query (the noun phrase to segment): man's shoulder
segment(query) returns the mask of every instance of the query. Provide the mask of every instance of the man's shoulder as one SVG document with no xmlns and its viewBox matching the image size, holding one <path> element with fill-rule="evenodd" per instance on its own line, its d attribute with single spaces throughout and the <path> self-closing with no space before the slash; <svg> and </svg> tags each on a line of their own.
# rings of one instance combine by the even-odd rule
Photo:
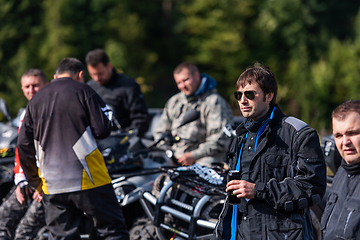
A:
<svg viewBox="0 0 360 240">
<path fill-rule="evenodd" d="M 216 108 L 213 107 L 215 106 L 219 106 L 222 110 L 226 110 L 232 112 L 230 107 L 227 101 L 219 94 L 215 91 L 214 92 L 210 92 L 205 98 L 203 98 L 202 102 L 206 102 L 204 103 L 212 108 L 210 109 L 219 110 Z"/>
<path fill-rule="evenodd" d="M 187 101 L 185 95 L 181 92 L 179 92 L 177 93 L 172 96 L 167 100 L 166 105 L 173 105 L 179 102 L 185 102 Z"/>
<path fill-rule="evenodd" d="M 337 170 L 336 174 L 334 175 L 332 188 L 335 188 L 337 184 L 338 185 L 342 185 L 343 179 L 345 177 L 347 177 L 347 174 L 344 168 L 340 165 L 338 169 Z"/>
<path fill-rule="evenodd" d="M 100 85 L 97 83 L 92 79 L 91 79 L 87 82 L 85 83 L 87 84 L 93 88 L 98 86 L 96 85 Z"/>
<path fill-rule="evenodd" d="M 206 96 L 205 94 L 204 100 L 207 101 L 225 102 L 228 102 L 218 93 L 216 92 L 218 91 L 210 91 Z"/>
<path fill-rule="evenodd" d="M 293 128 L 298 132 L 305 128 L 306 127 L 310 126 L 305 122 L 297 118 L 290 116 L 288 116 L 284 118 L 284 124 L 289 126 Z"/>
<path fill-rule="evenodd" d="M 116 78 L 114 82 L 114 85 L 118 87 L 135 87 L 140 85 L 131 77 L 127 75 L 121 73 L 117 73 L 116 76 Z"/>
<path fill-rule="evenodd" d="M 42 102 L 43 102 L 44 94 L 52 95 L 53 94 L 59 92 L 63 93 L 64 91 L 68 92 L 73 91 L 74 85 L 76 86 L 79 82 L 72 80 L 74 79 L 68 78 L 60 78 L 56 79 L 50 80 L 52 81 L 37 92 L 41 94 L 35 94 L 30 101 L 34 102 L 35 100 L 39 100 Z"/>
</svg>

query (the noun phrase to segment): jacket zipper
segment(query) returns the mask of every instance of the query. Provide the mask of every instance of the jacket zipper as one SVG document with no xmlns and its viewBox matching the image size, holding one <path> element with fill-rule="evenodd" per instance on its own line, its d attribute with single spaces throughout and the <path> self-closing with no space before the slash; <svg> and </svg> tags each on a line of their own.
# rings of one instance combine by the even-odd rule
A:
<svg viewBox="0 0 360 240">
<path fill-rule="evenodd" d="M 351 210 L 348 215 L 345 225 L 344 230 L 344 237 L 345 235 L 345 234 L 347 227 L 348 224 L 351 216 L 354 211 L 355 210 Z"/>
</svg>

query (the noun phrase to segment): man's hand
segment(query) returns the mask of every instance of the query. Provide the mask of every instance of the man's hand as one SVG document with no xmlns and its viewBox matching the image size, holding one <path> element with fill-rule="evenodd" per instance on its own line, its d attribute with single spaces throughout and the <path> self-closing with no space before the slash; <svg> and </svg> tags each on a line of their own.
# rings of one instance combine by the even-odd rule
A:
<svg viewBox="0 0 360 240">
<path fill-rule="evenodd" d="M 42 200 L 42 192 L 40 193 L 36 191 L 34 191 L 32 198 L 36 201 L 40 203 Z"/>
<path fill-rule="evenodd" d="M 16 198 L 20 204 L 24 204 L 23 203 L 25 199 L 25 198 L 21 191 L 20 185 L 17 185 L 16 189 L 15 190 Z"/>
<path fill-rule="evenodd" d="M 254 197 L 254 192 L 255 184 L 244 180 L 233 180 L 228 183 L 227 184 L 226 192 L 227 191 L 233 190 L 233 195 L 234 193 L 237 197 L 238 198 L 244 198 L 253 199 Z"/>
<path fill-rule="evenodd" d="M 190 152 L 186 152 L 179 158 L 178 159 L 178 163 L 183 166 L 190 166 L 194 164 L 195 162 L 195 160 L 193 156 Z"/>
<path fill-rule="evenodd" d="M 32 198 L 36 201 L 40 203 L 42 200 L 42 192 L 40 193 L 36 191 L 34 191 L 30 188 L 26 187 L 25 189 L 26 193 L 30 195 L 32 194 Z M 20 184 L 16 187 L 15 191 L 16 197 L 19 203 L 22 204 L 24 203 L 25 199 L 25 197 L 21 190 Z"/>
</svg>

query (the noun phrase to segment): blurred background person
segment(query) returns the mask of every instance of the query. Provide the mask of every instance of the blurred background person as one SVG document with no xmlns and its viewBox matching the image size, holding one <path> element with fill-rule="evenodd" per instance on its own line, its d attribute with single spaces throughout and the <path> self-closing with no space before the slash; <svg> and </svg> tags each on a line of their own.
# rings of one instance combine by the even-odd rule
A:
<svg viewBox="0 0 360 240">
<path fill-rule="evenodd" d="M 141 136 L 147 131 L 149 124 L 149 116 L 145 99 L 140 89 L 140 87 L 135 81 L 135 80 L 124 74 L 117 73 L 104 50 L 100 49 L 96 49 L 91 51 L 87 54 L 85 59 L 88 71 L 92 79 L 88 83 L 98 94 L 104 101 L 108 105 L 112 108 L 116 120 L 120 125 L 121 130 L 138 130 L 138 135 Z"/>
<path fill-rule="evenodd" d="M 171 148 L 180 165 L 189 166 L 195 163 L 211 167 L 211 164 L 215 162 L 221 162 L 225 160 L 225 153 L 228 147 L 230 140 L 223 132 L 223 127 L 228 124 L 232 125 L 232 112 L 227 102 L 218 94 L 216 89 L 217 83 L 213 78 L 205 73 L 201 74 L 196 65 L 188 62 L 183 62 L 174 69 L 173 75 L 177 86 L 180 91 L 169 99 L 166 104 L 162 114 L 157 128 L 155 131 L 155 139 L 159 139 L 163 133 L 167 133 L 180 136 L 184 140 L 174 144 Z M 196 109 L 199 113 L 199 118 L 183 126 L 179 127 L 188 110 Z"/>
<path fill-rule="evenodd" d="M 3 202 L 0 207 L 0 240 L 19 239 L 33 239 L 41 227 L 45 225 L 44 210 L 42 203 L 41 204 L 42 196 L 40 192 L 32 191 L 29 187 L 19 161 L 18 149 L 16 149 L 15 154 L 14 179 L 15 185 Z M 21 88 L 25 97 L 26 97 L 28 101 L 41 89 L 48 84 L 48 82 L 45 74 L 41 69 L 31 68 L 24 73 L 21 78 Z M 20 127 L 25 114 L 25 110 L 20 117 Z"/>
<path fill-rule="evenodd" d="M 28 182 L 36 191 L 43 192 L 43 202 L 45 210 L 46 225 L 49 231 L 49 239 L 80 239 L 79 226 L 83 218 L 84 214 L 91 219 L 97 231 L 98 237 L 102 239 L 129 239 L 121 209 L 117 201 L 104 160 L 96 144 L 95 138 L 100 139 L 105 138 L 110 134 L 112 112 L 90 86 L 73 80 L 84 79 L 86 69 L 78 59 L 68 58 L 62 60 L 57 67 L 55 76 L 51 83 L 29 102 L 18 139 L 19 158 Z"/>
</svg>

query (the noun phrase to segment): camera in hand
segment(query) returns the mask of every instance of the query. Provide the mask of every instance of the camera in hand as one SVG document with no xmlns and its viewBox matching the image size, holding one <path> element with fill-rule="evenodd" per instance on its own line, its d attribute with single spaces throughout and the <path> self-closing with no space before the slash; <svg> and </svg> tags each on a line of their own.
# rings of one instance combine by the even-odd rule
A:
<svg viewBox="0 0 360 240">
<path fill-rule="evenodd" d="M 228 173 L 227 179 L 228 181 L 229 182 L 233 180 L 240 180 L 240 172 L 237 170 L 230 170 Z M 233 191 L 229 191 L 228 193 L 227 191 L 229 202 L 229 204 L 234 205 L 240 204 L 241 200 L 242 199 L 235 197 L 237 196 L 233 194 Z"/>
</svg>

